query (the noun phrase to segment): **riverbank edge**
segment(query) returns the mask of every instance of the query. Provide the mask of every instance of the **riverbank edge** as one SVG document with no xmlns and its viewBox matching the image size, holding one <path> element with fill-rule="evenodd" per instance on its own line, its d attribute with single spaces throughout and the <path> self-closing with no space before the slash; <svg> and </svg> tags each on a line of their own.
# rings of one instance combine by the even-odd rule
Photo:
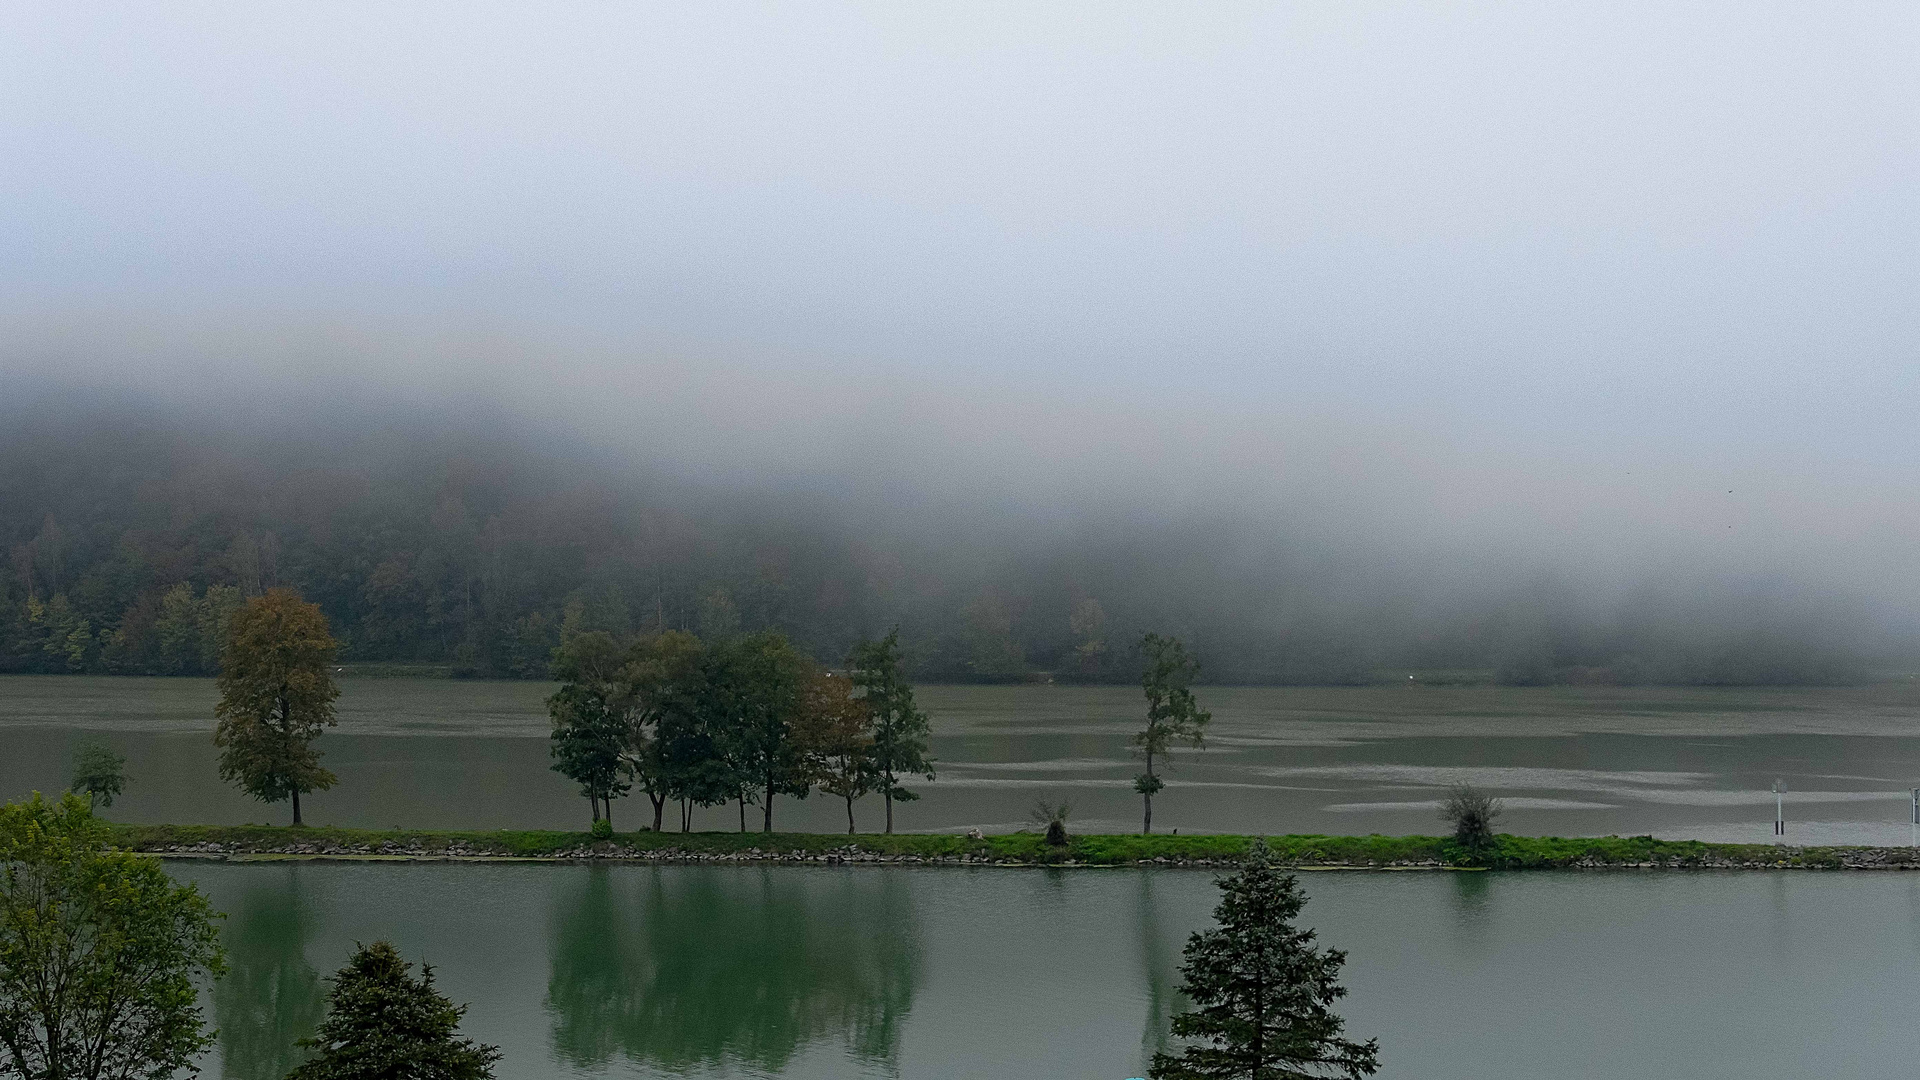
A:
<svg viewBox="0 0 1920 1080">
<path fill-rule="evenodd" d="M 584 832 L 535 830 L 473 831 L 373 830 L 302 827 L 163 825 L 115 825 L 117 844 L 127 850 L 176 859 L 264 860 L 622 862 L 645 863 L 759 863 L 1073 867 L 1160 866 L 1219 868 L 1235 866 L 1252 837 L 1239 835 L 1088 835 L 1073 837 L 1064 848 L 1049 846 L 1039 834 L 1021 833 L 971 837 L 948 834 L 658 833 L 644 831 L 597 839 Z M 1306 869 L 1392 870 L 1443 869 L 1565 869 L 1574 868 L 1883 870 L 1920 869 L 1920 849 L 1900 847 L 1815 847 L 1660 840 L 1649 837 L 1560 838 L 1501 835 L 1497 847 L 1478 859 L 1442 837 L 1280 835 L 1264 837 L 1282 863 Z"/>
</svg>

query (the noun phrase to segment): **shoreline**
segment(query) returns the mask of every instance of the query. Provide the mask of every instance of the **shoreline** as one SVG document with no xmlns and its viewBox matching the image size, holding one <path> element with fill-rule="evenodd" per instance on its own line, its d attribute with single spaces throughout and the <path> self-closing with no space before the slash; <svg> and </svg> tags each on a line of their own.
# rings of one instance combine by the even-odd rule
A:
<svg viewBox="0 0 1920 1080">
<path fill-rule="evenodd" d="M 597 840 L 588 833 L 552 830 L 452 831 L 253 826 L 114 825 L 119 847 L 167 859 L 254 862 L 302 861 L 595 863 L 1045 867 L 1084 869 L 1124 867 L 1223 869 L 1234 867 L 1251 836 L 1101 834 L 1076 836 L 1063 848 L 1049 846 L 1038 833 L 999 834 L 975 838 L 948 834 L 666 833 L 634 832 Z M 1304 870 L 1349 871 L 1613 869 L 1722 870 L 1920 870 L 1920 848 L 1709 843 L 1636 837 L 1561 838 L 1502 835 L 1497 849 L 1476 860 L 1442 837 L 1285 835 L 1264 837 L 1282 864 Z"/>
</svg>

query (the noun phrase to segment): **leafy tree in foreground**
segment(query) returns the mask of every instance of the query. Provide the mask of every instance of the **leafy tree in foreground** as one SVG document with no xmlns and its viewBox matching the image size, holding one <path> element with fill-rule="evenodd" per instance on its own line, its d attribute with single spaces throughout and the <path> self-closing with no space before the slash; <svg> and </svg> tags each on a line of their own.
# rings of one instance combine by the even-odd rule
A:
<svg viewBox="0 0 1920 1080">
<path fill-rule="evenodd" d="M 1200 667 L 1179 639 L 1146 633 L 1140 646 L 1145 660 L 1141 682 L 1147 702 L 1147 725 L 1131 739 L 1135 755 L 1144 760 L 1145 770 L 1135 778 L 1135 790 L 1144 796 L 1143 833 L 1152 833 L 1152 797 L 1166 785 L 1155 770 L 1156 760 L 1169 761 L 1173 745 L 1178 741 L 1197 748 L 1204 747 L 1204 729 L 1211 718 L 1210 713 L 1199 709 L 1190 686 Z"/>
<path fill-rule="evenodd" d="M 124 768 L 126 759 L 103 743 L 90 740 L 81 744 L 75 753 L 70 787 L 75 793 L 87 796 L 89 810 L 99 807 L 111 807 L 115 799 L 124 789 L 126 782 Z"/>
<path fill-rule="evenodd" d="M 391 943 L 380 941 L 361 949 L 331 980 L 330 1011 L 315 1037 L 301 1044 L 318 1051 L 316 1056 L 290 1073 L 287 1080 L 480 1080 L 492 1077 L 499 1050 L 456 1034 L 466 1006 L 456 1006 L 435 988 L 432 969 L 424 964 L 417 980 Z"/>
<path fill-rule="evenodd" d="M 1191 1043 L 1179 1057 L 1156 1052 L 1150 1071 L 1153 1080 L 1313 1080 L 1338 1077 L 1354 1080 L 1377 1072 L 1377 1039 L 1359 1044 L 1340 1037 L 1345 1024 L 1329 1007 L 1347 992 L 1336 981 L 1346 953 L 1315 946 L 1315 933 L 1291 925 L 1306 900 L 1294 877 L 1274 869 L 1271 852 L 1262 840 L 1254 840 L 1241 871 L 1219 882 L 1223 895 L 1214 912 L 1217 928 L 1191 936 L 1184 950 L 1182 993 L 1196 1008 L 1172 1018 L 1172 1034 Z"/>
<path fill-rule="evenodd" d="M 304 602 L 292 590 L 276 589 L 252 599 L 232 615 L 229 636 L 221 658 L 215 742 L 221 749 L 221 779 L 238 783 L 245 791 L 268 804 L 291 798 L 294 825 L 301 825 L 300 794 L 332 787 L 337 777 L 319 764 L 319 754 L 311 745 L 324 729 L 336 723 L 333 703 L 340 693 L 330 671 L 337 647 L 318 605 Z"/>
<path fill-rule="evenodd" d="M 893 804 L 918 799 L 918 794 L 900 785 L 900 780 L 913 774 L 934 780 L 934 763 L 929 753 L 930 727 L 928 716 L 917 708 L 912 688 L 903 671 L 897 627 L 877 642 L 864 640 L 856 644 L 848 660 L 849 675 L 872 717 L 874 789 L 882 793 L 886 808 L 886 833 L 893 833 Z"/>
<path fill-rule="evenodd" d="M 36 795 L 28 802 L 0 807 L 0 1075 L 29 1080 L 154 1080 L 196 1070 L 193 1059 L 213 1042 L 203 1026 L 195 981 L 224 973 L 225 963 L 211 907 L 194 887 L 174 884 L 154 858 L 108 850 L 108 830 L 74 794 L 50 805 Z"/>
</svg>

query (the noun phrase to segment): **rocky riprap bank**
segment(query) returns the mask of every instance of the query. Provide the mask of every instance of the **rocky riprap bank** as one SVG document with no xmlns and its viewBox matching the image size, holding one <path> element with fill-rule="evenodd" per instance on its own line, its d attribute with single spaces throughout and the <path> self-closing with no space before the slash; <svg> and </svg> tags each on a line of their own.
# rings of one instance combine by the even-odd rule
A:
<svg viewBox="0 0 1920 1080">
<path fill-rule="evenodd" d="M 986 836 L 935 834 L 866 835 L 730 833 L 623 833 L 606 840 L 563 831 L 440 832 L 262 827 L 120 826 L 120 839 L 127 849 L 173 858 L 268 860 L 284 859 L 605 862 L 668 864 L 732 864 L 777 863 L 814 865 L 1072 867 L 1158 866 L 1220 869 L 1236 865 L 1249 836 L 1075 836 L 1066 847 L 1050 846 L 1033 833 Z M 1497 850 L 1475 857 L 1443 838 L 1421 837 L 1286 835 L 1265 838 L 1282 862 L 1305 869 L 1404 870 L 1478 868 L 1517 869 L 1780 869 L 1891 870 L 1920 869 L 1920 849 L 1901 847 L 1794 847 L 1765 844 L 1717 844 L 1638 837 L 1569 838 L 1501 836 Z"/>
</svg>

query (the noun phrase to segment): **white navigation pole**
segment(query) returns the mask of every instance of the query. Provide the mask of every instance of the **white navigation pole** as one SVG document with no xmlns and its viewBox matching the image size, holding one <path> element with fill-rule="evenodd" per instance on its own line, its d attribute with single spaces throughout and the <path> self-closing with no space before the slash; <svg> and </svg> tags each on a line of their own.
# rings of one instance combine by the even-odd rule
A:
<svg viewBox="0 0 1920 1080">
<path fill-rule="evenodd" d="M 1910 788 L 1911 805 L 1910 846 L 1920 847 L 1920 787 Z"/>
<path fill-rule="evenodd" d="M 1784 780 L 1776 778 L 1773 783 L 1772 790 L 1776 797 L 1776 819 L 1774 827 L 1774 836 L 1779 837 L 1784 837 L 1784 819 L 1783 798 L 1785 790 Z"/>
</svg>

